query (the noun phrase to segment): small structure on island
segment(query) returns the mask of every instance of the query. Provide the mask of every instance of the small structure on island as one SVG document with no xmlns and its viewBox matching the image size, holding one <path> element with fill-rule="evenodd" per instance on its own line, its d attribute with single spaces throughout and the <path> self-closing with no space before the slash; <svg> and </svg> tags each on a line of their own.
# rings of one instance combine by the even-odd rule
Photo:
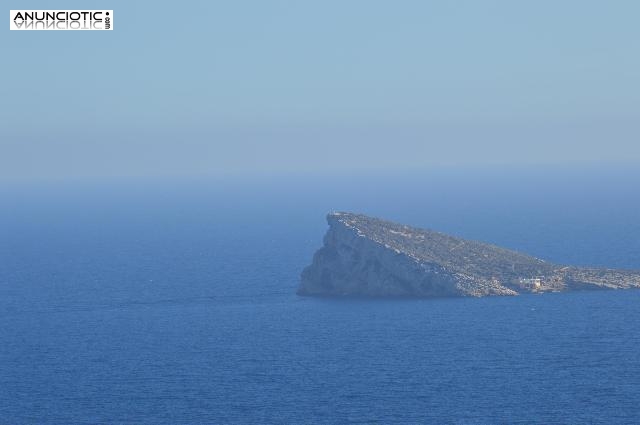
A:
<svg viewBox="0 0 640 425">
<path fill-rule="evenodd" d="M 542 278 L 540 277 L 537 277 L 533 278 L 521 278 L 519 281 L 521 286 L 525 288 L 531 290 L 535 290 L 533 291 L 540 289 L 542 285 Z"/>
</svg>

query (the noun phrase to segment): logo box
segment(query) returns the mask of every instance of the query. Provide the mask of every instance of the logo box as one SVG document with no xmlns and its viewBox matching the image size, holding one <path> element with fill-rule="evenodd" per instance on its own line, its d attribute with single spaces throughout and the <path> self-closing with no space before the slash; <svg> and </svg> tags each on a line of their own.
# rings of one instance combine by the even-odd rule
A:
<svg viewBox="0 0 640 425">
<path fill-rule="evenodd" d="M 113 10 L 10 10 L 10 30 L 113 30 Z"/>
</svg>

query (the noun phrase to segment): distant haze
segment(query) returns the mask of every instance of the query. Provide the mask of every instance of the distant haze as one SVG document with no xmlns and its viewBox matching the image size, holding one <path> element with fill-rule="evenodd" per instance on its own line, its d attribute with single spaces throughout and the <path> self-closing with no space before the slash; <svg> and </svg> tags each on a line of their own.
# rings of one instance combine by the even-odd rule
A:
<svg viewBox="0 0 640 425">
<path fill-rule="evenodd" d="M 115 16 L 114 32 L 9 31 L 2 38 L 4 62 L 0 109 L 0 181 L 142 176 L 240 175 L 371 172 L 453 165 L 471 166 L 591 163 L 639 163 L 640 157 L 640 56 L 638 52 L 640 3 L 633 1 L 455 1 L 335 1 L 309 2 L 272 0 L 223 2 L 109 1 Z M 54 7 L 47 1 L 30 2 L 30 9 Z M 66 1 L 55 8 L 90 7 L 85 4 Z M 9 0 L 8 9 L 26 7 L 20 2 Z"/>
</svg>

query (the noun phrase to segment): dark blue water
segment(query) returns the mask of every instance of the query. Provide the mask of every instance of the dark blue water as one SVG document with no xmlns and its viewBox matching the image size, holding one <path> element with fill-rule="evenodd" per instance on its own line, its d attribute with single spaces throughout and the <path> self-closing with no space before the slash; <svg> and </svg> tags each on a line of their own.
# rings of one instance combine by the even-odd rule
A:
<svg viewBox="0 0 640 425">
<path fill-rule="evenodd" d="M 1 190 L 0 233 L 0 423 L 431 423 L 640 423 L 640 291 L 584 292 L 505 298 L 374 301 L 299 298 L 294 294 L 300 271 L 309 262 L 326 229 L 324 214 L 331 209 L 354 210 L 523 250 L 553 261 L 640 269 L 640 202 L 637 198 L 638 174 L 631 170 L 550 171 L 543 173 L 460 175 L 449 172 L 375 180 L 338 178 L 298 181 L 122 182 L 60 185 L 46 184 L 5 187 Z"/>
</svg>

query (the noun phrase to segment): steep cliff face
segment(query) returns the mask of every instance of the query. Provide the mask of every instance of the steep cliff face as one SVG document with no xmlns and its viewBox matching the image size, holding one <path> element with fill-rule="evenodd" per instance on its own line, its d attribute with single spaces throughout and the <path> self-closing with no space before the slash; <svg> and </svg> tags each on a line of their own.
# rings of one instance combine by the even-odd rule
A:
<svg viewBox="0 0 640 425">
<path fill-rule="evenodd" d="M 420 297 L 508 295 L 528 292 L 560 291 L 570 289 L 640 287 L 640 273 L 628 271 L 585 269 L 555 265 L 533 257 L 487 244 L 457 238 L 437 232 L 406 226 L 357 214 L 345 213 L 333 213 L 326 216 L 330 227 L 324 238 L 324 246 L 315 253 L 312 264 L 303 270 L 298 294 L 323 296 Z"/>
</svg>

